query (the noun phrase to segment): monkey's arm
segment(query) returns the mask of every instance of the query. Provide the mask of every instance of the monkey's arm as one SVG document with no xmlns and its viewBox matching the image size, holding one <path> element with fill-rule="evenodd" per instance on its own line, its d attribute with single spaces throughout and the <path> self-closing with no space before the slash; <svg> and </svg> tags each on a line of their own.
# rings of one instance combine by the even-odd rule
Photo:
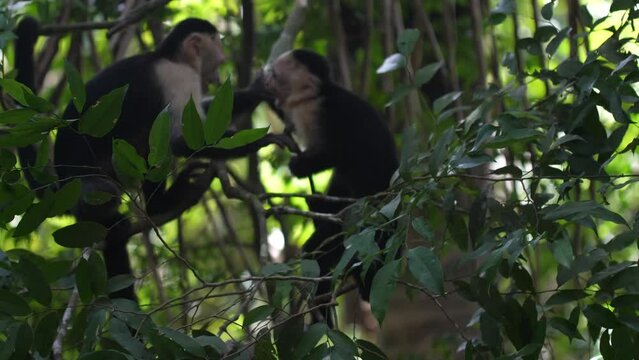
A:
<svg viewBox="0 0 639 360">
<path fill-rule="evenodd" d="M 194 161 L 190 161 L 178 174 L 174 181 L 168 189 L 165 189 L 165 184 L 148 182 L 144 183 L 143 190 L 147 201 L 146 208 L 147 214 L 153 218 L 158 217 L 166 218 L 167 221 L 177 216 L 200 201 L 204 193 L 208 190 L 215 175 L 214 169 L 209 162 Z M 164 219 L 154 219 L 156 223 Z M 176 214 L 172 217 L 170 214 Z"/>
<path fill-rule="evenodd" d="M 318 150 L 307 150 L 292 158 L 289 163 L 289 167 L 293 175 L 300 178 L 307 177 L 311 175 L 335 166 L 336 162 L 335 160 L 338 155 L 331 153 L 333 152 Z"/>
</svg>

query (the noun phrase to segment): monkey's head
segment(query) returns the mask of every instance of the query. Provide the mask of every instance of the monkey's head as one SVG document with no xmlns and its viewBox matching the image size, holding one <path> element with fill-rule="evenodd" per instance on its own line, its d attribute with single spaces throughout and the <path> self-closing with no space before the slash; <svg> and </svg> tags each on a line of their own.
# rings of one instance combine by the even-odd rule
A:
<svg viewBox="0 0 639 360">
<path fill-rule="evenodd" d="M 182 62 L 194 68 L 201 76 L 203 88 L 206 88 L 208 84 L 218 82 L 219 78 L 218 71 L 220 65 L 225 61 L 225 57 L 219 33 L 214 25 L 207 21 L 201 19 L 189 18 L 178 23 L 159 47 L 157 51 L 159 55 L 175 61 Z"/>
<path fill-rule="evenodd" d="M 330 80 L 329 74 L 330 72 L 328 63 L 324 57 L 312 51 L 304 49 L 297 49 L 285 53 L 278 57 L 269 67 L 266 72 L 265 84 L 268 90 L 274 94 L 277 100 L 278 105 L 284 105 L 293 98 L 297 101 L 319 95 L 322 84 L 328 84 Z"/>
</svg>

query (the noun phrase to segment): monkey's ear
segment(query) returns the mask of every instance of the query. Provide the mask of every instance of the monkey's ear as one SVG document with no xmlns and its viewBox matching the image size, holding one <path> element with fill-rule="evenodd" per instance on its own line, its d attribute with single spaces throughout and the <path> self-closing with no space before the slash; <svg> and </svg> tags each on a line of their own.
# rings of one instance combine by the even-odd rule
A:
<svg viewBox="0 0 639 360">
<path fill-rule="evenodd" d="M 203 40 L 201 36 L 196 33 L 192 33 L 185 38 L 182 43 L 182 46 L 184 54 L 190 61 L 192 61 L 199 57 L 202 49 L 203 44 Z"/>
</svg>

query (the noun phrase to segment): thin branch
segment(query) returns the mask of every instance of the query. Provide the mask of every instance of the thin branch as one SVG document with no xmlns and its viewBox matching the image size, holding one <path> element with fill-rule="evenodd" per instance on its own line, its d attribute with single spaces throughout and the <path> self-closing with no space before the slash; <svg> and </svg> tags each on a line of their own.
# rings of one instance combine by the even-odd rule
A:
<svg viewBox="0 0 639 360">
<path fill-rule="evenodd" d="M 256 227 L 259 235 L 258 238 L 260 246 L 259 256 L 260 258 L 260 264 L 266 264 L 268 261 L 268 250 L 266 219 L 265 212 L 260 201 L 258 196 L 247 191 L 231 185 L 228 172 L 226 168 L 223 164 L 217 164 L 215 163 L 212 165 L 216 167 L 216 173 L 222 186 L 223 191 L 227 197 L 241 200 L 247 203 L 255 213 Z"/>
<path fill-rule="evenodd" d="M 149 232 L 142 232 L 142 240 L 146 253 L 148 264 L 148 268 L 151 274 L 156 287 L 158 292 L 158 297 L 161 302 L 165 302 L 167 300 L 166 295 L 161 279 L 160 275 L 158 271 L 158 262 L 157 257 L 155 254 L 153 246 L 150 239 Z"/>
<path fill-rule="evenodd" d="M 342 20 L 340 0 L 331 0 L 328 5 L 329 18 L 333 18 L 333 26 L 331 26 L 335 39 L 335 43 L 339 68 L 340 78 L 344 87 L 350 91 L 352 88 L 352 83 L 350 75 L 346 45 L 345 34 Z"/>
<path fill-rule="evenodd" d="M 265 193 L 258 196 L 263 200 L 273 198 L 300 198 L 316 200 L 321 200 L 327 202 L 335 202 L 339 203 L 344 202 L 355 202 L 359 199 L 347 197 L 340 197 L 327 195 L 313 194 L 304 194 L 282 193 Z"/>
<path fill-rule="evenodd" d="M 72 294 L 71 294 L 65 310 L 62 317 L 57 329 L 57 334 L 54 341 L 52 345 L 52 355 L 55 360 L 62 360 L 63 358 L 62 354 L 63 340 L 67 333 L 68 327 L 72 317 L 73 311 L 77 305 L 79 298 L 79 293 L 77 287 L 78 286 L 74 286 Z M 91 248 L 84 248 L 82 254 L 82 258 L 87 259 L 91 256 L 93 249 Z"/>
<path fill-rule="evenodd" d="M 217 206 L 219 215 L 220 215 L 228 233 L 230 241 L 236 246 L 239 255 L 242 260 L 244 269 L 252 273 L 251 266 L 249 259 L 241 245 L 239 238 L 230 220 L 230 217 L 220 199 L 216 192 L 210 191 L 209 193 L 215 202 Z M 212 218 L 212 213 L 208 205 L 203 199 L 202 203 L 207 214 Z"/>
<path fill-rule="evenodd" d="M 271 48 L 271 52 L 268 59 L 268 63 L 270 63 L 280 55 L 291 49 L 294 41 L 297 35 L 305 23 L 305 17 L 308 7 L 308 0 L 295 0 L 295 4 L 288 16 L 283 29 L 279 37 Z"/>
<path fill-rule="evenodd" d="M 265 211 L 265 215 L 268 216 L 281 214 L 292 215 L 296 215 L 314 219 L 324 220 L 340 224 L 342 223 L 342 219 L 332 214 L 327 213 L 323 213 L 311 211 L 306 211 L 300 210 L 296 208 L 287 206 L 275 206 Z"/>
<path fill-rule="evenodd" d="M 84 22 L 69 24 L 63 22 L 59 22 L 55 25 L 42 26 L 39 31 L 40 35 L 48 36 L 64 34 L 72 32 L 81 32 L 94 30 L 109 29 L 107 33 L 108 39 L 131 24 L 139 22 L 155 10 L 168 4 L 172 0 L 151 0 L 133 9 L 125 16 L 118 20 L 95 22 Z"/>
<path fill-rule="evenodd" d="M 471 342 L 471 339 L 466 336 L 463 330 L 455 320 L 451 316 L 448 312 L 443 306 L 439 300 L 440 296 L 432 294 L 422 287 L 415 285 L 403 280 L 398 280 L 398 282 L 406 286 L 417 290 L 421 292 L 433 301 L 442 313 L 447 319 L 455 328 L 461 337 L 467 342 Z"/>
</svg>

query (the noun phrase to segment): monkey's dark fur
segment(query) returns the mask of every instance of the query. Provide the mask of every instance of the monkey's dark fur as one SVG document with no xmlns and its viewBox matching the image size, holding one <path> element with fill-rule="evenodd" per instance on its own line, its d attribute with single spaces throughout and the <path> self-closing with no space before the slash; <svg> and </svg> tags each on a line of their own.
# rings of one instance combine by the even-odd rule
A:
<svg viewBox="0 0 639 360">
<path fill-rule="evenodd" d="M 295 68 L 303 67 L 300 73 L 305 71 L 320 80 L 315 96 L 292 107 L 287 107 L 286 102 L 280 104 L 298 132 L 300 126 L 307 128 L 305 136 L 308 147 L 290 161 L 289 167 L 294 176 L 302 178 L 332 167 L 333 173 L 326 194 L 332 196 L 359 198 L 382 192 L 388 188 L 391 178 L 398 166 L 396 150 L 392 136 L 386 124 L 371 105 L 356 95 L 331 81 L 328 63 L 323 56 L 308 50 L 299 49 L 282 56 L 288 56 L 296 62 Z M 303 246 L 304 255 L 318 261 L 321 275 L 326 275 L 337 265 L 344 251 L 342 231 L 342 226 L 329 221 L 317 219 L 313 221 L 316 230 Z M 310 210 L 318 212 L 336 214 L 346 207 L 347 203 L 316 200 L 308 200 Z M 359 279 L 361 297 L 368 300 L 373 272 L 372 269 L 364 280 Z M 277 60 L 271 71 L 271 85 L 284 75 L 277 72 L 287 66 L 278 65 Z M 328 282 L 321 282 L 317 291 L 318 295 L 326 293 L 330 290 Z M 324 312 L 327 322 L 332 323 L 328 312 Z M 296 110 L 305 106 L 304 110 Z"/>
</svg>

